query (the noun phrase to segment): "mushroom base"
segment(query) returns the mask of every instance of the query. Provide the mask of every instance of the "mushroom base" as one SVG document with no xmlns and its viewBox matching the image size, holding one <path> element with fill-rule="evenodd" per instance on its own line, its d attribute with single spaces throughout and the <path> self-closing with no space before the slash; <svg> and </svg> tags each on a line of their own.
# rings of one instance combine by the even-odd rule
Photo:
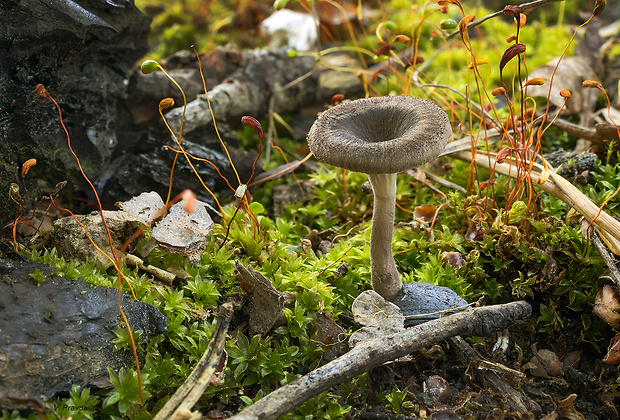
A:
<svg viewBox="0 0 620 420">
<path fill-rule="evenodd" d="M 384 298 L 389 301 L 393 301 L 402 289 L 402 282 L 393 257 L 392 248 L 392 240 L 394 228 L 396 193 L 396 174 L 367 174 L 373 187 L 374 199 L 373 217 L 372 221 L 370 250 L 371 270 L 371 277 L 373 289 Z"/>
</svg>

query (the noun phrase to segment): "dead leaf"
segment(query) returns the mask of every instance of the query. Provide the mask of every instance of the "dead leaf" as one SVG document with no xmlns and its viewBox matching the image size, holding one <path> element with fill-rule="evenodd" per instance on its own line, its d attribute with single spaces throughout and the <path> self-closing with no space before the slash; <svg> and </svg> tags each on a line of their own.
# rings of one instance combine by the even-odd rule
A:
<svg viewBox="0 0 620 420">
<path fill-rule="evenodd" d="M 223 351 L 217 366 L 210 380 L 210 386 L 219 386 L 224 385 L 225 377 L 224 373 L 227 365 L 227 361 L 228 357 L 226 350 Z"/>
<path fill-rule="evenodd" d="M 250 286 L 251 290 L 249 294 L 249 304 L 247 308 L 249 315 L 249 325 L 250 335 L 261 334 L 270 330 L 278 320 L 283 319 L 284 315 L 282 310 L 284 306 L 284 294 L 277 290 L 273 285 L 271 281 L 249 266 L 246 268 L 239 260 L 235 260 L 236 268 L 245 282 Z"/>
<path fill-rule="evenodd" d="M 347 336 L 346 330 L 336 323 L 332 317 L 327 315 L 323 312 L 317 314 L 316 319 L 312 326 L 314 339 L 320 344 L 323 350 L 323 359 L 329 361 L 339 356 L 344 353 L 343 345 Z"/>
<path fill-rule="evenodd" d="M 142 253 L 143 256 L 148 255 L 154 246 L 158 246 L 166 251 L 186 256 L 193 265 L 197 265 L 207 245 L 207 238 L 214 224 L 207 211 L 206 204 L 196 200 L 196 208 L 194 212 L 190 214 L 184 210 L 184 202 L 180 201 L 170 208 L 169 212 L 153 229 L 151 233 L 151 237 L 147 243 L 143 248 Z"/>
<path fill-rule="evenodd" d="M 443 265 L 446 266 L 448 265 L 453 268 L 459 268 L 463 266 L 464 264 L 464 259 L 461 253 L 457 252 L 443 252 L 442 255 Z"/>
<path fill-rule="evenodd" d="M 537 350 L 535 345 L 533 343 L 532 348 L 534 355 L 529 362 L 524 365 L 523 368 L 530 369 L 530 374 L 534 376 L 547 378 L 550 377 L 562 376 L 563 372 L 561 368 L 563 365 L 556 353 L 547 349 L 543 349 Z"/>
<path fill-rule="evenodd" d="M 417 206 L 414 210 L 414 220 L 420 220 L 427 223 L 431 223 L 436 217 L 437 211 L 437 206 L 431 205 L 423 205 Z"/>
<path fill-rule="evenodd" d="M 577 394 L 572 394 L 568 396 L 568 397 L 561 401 L 557 409 L 555 410 L 559 413 L 560 418 L 570 420 L 586 420 L 584 416 L 575 409 L 573 404 L 576 398 L 577 398 Z"/>
<path fill-rule="evenodd" d="M 157 192 L 152 191 L 148 193 L 143 193 L 127 201 L 115 204 L 122 210 L 137 219 L 145 225 L 149 226 L 156 217 L 164 208 L 164 202 Z"/>
<path fill-rule="evenodd" d="M 614 286 L 607 284 L 597 292 L 593 309 L 593 313 L 615 329 L 620 329 L 620 289 Z"/>
<path fill-rule="evenodd" d="M 404 320 L 403 315 L 399 308 L 392 303 L 387 301 L 372 289 L 361 293 L 355 300 L 352 306 L 352 310 L 355 322 L 365 326 L 352 334 L 349 340 L 352 347 L 360 342 L 396 333 L 404 330 Z"/>
<path fill-rule="evenodd" d="M 612 339 L 608 348 L 607 354 L 603 360 L 604 363 L 613 364 L 620 363 L 620 332 Z"/>
<path fill-rule="evenodd" d="M 465 235 L 465 238 L 469 240 L 481 240 L 484 236 L 486 232 L 484 228 L 481 227 L 479 223 L 475 222 L 470 222 L 469 227 Z"/>
</svg>

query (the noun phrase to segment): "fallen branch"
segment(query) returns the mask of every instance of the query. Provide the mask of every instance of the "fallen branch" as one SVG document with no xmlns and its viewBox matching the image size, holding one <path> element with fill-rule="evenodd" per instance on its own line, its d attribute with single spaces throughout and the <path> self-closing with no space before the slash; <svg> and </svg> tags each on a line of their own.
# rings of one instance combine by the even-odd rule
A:
<svg viewBox="0 0 620 420">
<path fill-rule="evenodd" d="M 324 391 L 355 376 L 438 342 L 457 335 L 467 335 L 486 336 L 501 330 L 525 323 L 531 317 L 531 307 L 527 302 L 519 301 L 512 303 L 476 308 L 415 326 L 400 333 L 362 342 L 344 355 L 279 389 L 268 395 L 232 418 L 236 420 L 263 419 L 276 419 Z"/>
<path fill-rule="evenodd" d="M 565 0 L 534 0 L 536 1 L 526 2 L 513 6 L 519 8 L 521 13 L 527 13 L 537 7 L 552 3 L 564 1 Z M 500 16 L 505 16 L 504 9 L 503 9 L 485 16 L 468 24 L 467 27 L 468 30 L 480 25 L 486 21 L 493 18 Z M 447 36 L 446 39 L 449 40 L 455 37 L 461 33 L 458 29 Z"/>
</svg>

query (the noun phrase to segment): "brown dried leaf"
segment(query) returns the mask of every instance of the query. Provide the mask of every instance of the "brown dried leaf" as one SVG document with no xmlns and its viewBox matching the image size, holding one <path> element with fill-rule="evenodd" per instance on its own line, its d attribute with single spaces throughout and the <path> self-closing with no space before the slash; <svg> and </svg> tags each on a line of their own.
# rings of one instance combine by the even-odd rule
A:
<svg viewBox="0 0 620 420">
<path fill-rule="evenodd" d="M 595 302 L 593 308 L 593 313 L 615 329 L 620 329 L 620 289 L 611 285 L 606 285 L 596 293 Z"/>
<path fill-rule="evenodd" d="M 485 229 L 481 228 L 479 224 L 474 222 L 470 222 L 469 227 L 465 235 L 465 238 L 469 240 L 479 240 L 483 238 L 485 233 L 486 233 Z"/>
<path fill-rule="evenodd" d="M 356 323 L 366 326 L 351 335 L 349 342 L 353 346 L 362 341 L 396 333 L 404 330 L 404 319 L 401 310 L 394 304 L 386 300 L 373 290 L 368 290 L 361 293 L 355 300 L 351 309 Z"/>
<path fill-rule="evenodd" d="M 224 373 L 227 365 L 227 361 L 228 357 L 226 350 L 224 350 L 221 356 L 217 366 L 210 380 L 209 386 L 219 386 L 224 385 L 225 377 Z"/>
<path fill-rule="evenodd" d="M 237 270 L 250 287 L 252 291 L 247 309 L 249 313 L 249 327 L 251 335 L 264 333 L 270 330 L 276 322 L 283 318 L 284 295 L 275 288 L 270 280 L 249 266 L 246 268 L 241 262 L 237 260 L 236 265 Z"/>
<path fill-rule="evenodd" d="M 560 417 L 560 418 L 568 420 L 587 420 L 584 416 L 575 409 L 573 404 L 576 398 L 577 398 L 577 394 L 572 394 L 568 396 L 568 397 L 561 401 L 556 410 Z"/>
<path fill-rule="evenodd" d="M 608 348 L 607 354 L 603 360 L 604 363 L 613 364 L 620 363 L 620 332 L 612 339 Z"/>
<path fill-rule="evenodd" d="M 435 218 L 437 213 L 437 206 L 431 205 L 423 205 L 417 206 L 414 210 L 414 220 L 420 220 L 428 223 L 432 222 Z"/>
<path fill-rule="evenodd" d="M 446 266 L 448 265 L 453 268 L 459 268 L 463 266 L 465 262 L 463 256 L 458 252 L 444 252 L 443 254 L 442 252 L 443 265 Z"/>
</svg>

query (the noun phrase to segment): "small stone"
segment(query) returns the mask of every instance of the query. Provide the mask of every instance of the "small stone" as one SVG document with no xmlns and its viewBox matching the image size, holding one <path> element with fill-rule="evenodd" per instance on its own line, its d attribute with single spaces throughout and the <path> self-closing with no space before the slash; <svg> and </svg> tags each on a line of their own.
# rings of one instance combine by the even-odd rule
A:
<svg viewBox="0 0 620 420">
<path fill-rule="evenodd" d="M 469 309 L 468 303 L 452 290 L 446 287 L 423 282 L 403 283 L 403 288 L 394 300 L 393 303 L 398 306 L 406 318 L 404 323 L 405 327 L 414 326 L 428 321 L 446 316 L 461 311 Z"/>
</svg>

